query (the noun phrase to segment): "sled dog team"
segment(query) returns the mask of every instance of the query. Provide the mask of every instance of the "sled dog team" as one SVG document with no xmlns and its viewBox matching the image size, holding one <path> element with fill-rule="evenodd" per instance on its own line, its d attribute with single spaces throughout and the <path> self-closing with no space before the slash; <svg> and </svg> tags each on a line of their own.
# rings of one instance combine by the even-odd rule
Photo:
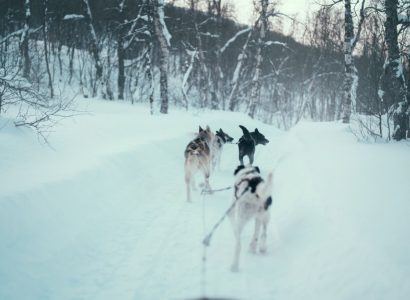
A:
<svg viewBox="0 0 410 300">
<path fill-rule="evenodd" d="M 231 268 L 232 271 L 238 271 L 241 248 L 241 234 L 246 224 L 251 220 L 255 220 L 255 227 L 253 237 L 250 246 L 250 251 L 256 254 L 257 250 L 260 237 L 259 252 L 265 253 L 266 249 L 267 225 L 269 221 L 269 208 L 272 203 L 271 191 L 272 187 L 272 173 L 269 174 L 266 179 L 263 179 L 257 166 L 253 166 L 256 145 L 260 144 L 265 145 L 269 142 L 256 128 L 254 132 L 249 132 L 246 127 L 239 125 L 243 132 L 243 136 L 238 140 L 239 158 L 240 164 L 233 173 L 235 177 L 234 182 L 233 208 L 229 211 L 228 215 L 232 223 L 236 242 L 233 262 Z M 222 151 L 225 143 L 231 143 L 234 139 L 220 129 L 214 134 L 208 126 L 204 129 L 199 126 L 199 131 L 194 139 L 186 146 L 185 153 L 185 161 L 184 166 L 187 201 L 191 203 L 191 188 L 195 188 L 194 178 L 197 173 L 201 173 L 204 178 L 204 189 L 210 192 L 212 192 L 209 182 L 209 178 L 212 170 L 219 166 Z M 249 164 L 244 166 L 244 156 L 248 156 Z M 261 226 L 262 228 L 262 234 L 259 238 Z"/>
</svg>

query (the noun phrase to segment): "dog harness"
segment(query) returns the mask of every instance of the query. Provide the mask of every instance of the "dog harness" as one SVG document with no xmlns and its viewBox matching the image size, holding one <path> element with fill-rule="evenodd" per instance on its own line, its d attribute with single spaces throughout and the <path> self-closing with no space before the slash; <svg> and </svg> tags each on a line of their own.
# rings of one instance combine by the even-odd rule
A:
<svg viewBox="0 0 410 300">
<path fill-rule="evenodd" d="M 235 198 L 237 199 L 244 195 L 246 192 L 250 190 L 251 193 L 255 193 L 256 192 L 256 188 L 259 183 L 263 182 L 263 179 L 259 176 L 254 176 L 256 177 L 246 178 L 246 177 L 241 179 L 236 185 L 235 183 Z M 240 195 L 238 195 L 238 192 L 241 184 L 245 182 L 247 182 L 247 185 Z M 257 194 L 256 197 L 259 197 Z"/>
<path fill-rule="evenodd" d="M 235 191 L 234 195 L 235 197 L 235 201 L 236 201 L 240 198 L 247 192 L 255 193 L 257 187 L 260 183 L 264 181 L 260 176 L 258 172 L 254 169 L 244 173 L 242 178 L 236 183 L 235 184 Z M 272 203 L 272 198 L 270 195 L 265 201 L 263 205 L 263 209 L 267 210 Z M 242 192 L 238 195 L 239 189 L 240 191 L 240 186 L 247 181 L 247 185 Z M 259 200 L 259 195 L 255 194 L 256 198 L 258 198 Z"/>
</svg>

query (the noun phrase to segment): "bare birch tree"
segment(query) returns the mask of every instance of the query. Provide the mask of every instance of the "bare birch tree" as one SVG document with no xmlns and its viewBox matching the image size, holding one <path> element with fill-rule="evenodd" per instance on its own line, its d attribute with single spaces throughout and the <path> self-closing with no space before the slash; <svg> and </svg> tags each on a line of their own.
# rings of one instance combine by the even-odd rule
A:
<svg viewBox="0 0 410 300">
<path fill-rule="evenodd" d="M 212 69 L 211 75 L 212 79 L 211 86 L 211 109 L 217 109 L 219 105 L 220 100 L 224 98 L 221 86 L 223 83 L 224 74 L 223 74 L 221 66 L 221 50 L 222 20 L 222 0 L 210 0 L 208 6 L 209 4 L 210 15 L 215 18 L 216 26 L 215 39 L 215 50 L 214 50 L 216 61 L 215 68 Z"/>
<path fill-rule="evenodd" d="M 262 66 L 263 60 L 262 51 L 266 33 L 268 20 L 268 0 L 260 0 L 261 8 L 259 19 L 260 20 L 259 25 L 259 34 L 257 42 L 256 57 L 256 64 L 255 71 L 254 75 L 252 79 L 252 83 L 251 94 L 249 104 L 249 113 L 248 113 L 251 118 L 254 118 L 255 113 L 257 104 L 260 100 L 260 95 L 261 83 L 260 79 L 262 72 Z"/>
<path fill-rule="evenodd" d="M 352 42 L 354 37 L 354 33 L 353 20 L 351 8 L 351 0 L 344 0 L 345 12 L 345 17 L 344 26 L 345 30 L 344 49 L 345 74 L 343 82 L 343 89 L 344 91 L 342 107 L 342 115 L 343 123 L 349 123 L 352 107 L 352 88 L 354 80 L 354 67 L 352 57 Z"/>
<path fill-rule="evenodd" d="M 152 5 L 149 5 L 149 0 L 146 0 L 145 6 L 146 4 L 148 19 L 147 30 L 149 33 L 147 45 L 147 49 L 144 59 L 145 57 L 146 69 L 145 67 L 146 76 L 148 80 L 148 96 L 150 108 L 150 114 L 153 115 L 154 113 L 154 86 L 155 88 L 153 69 L 153 62 L 152 62 L 154 50 L 153 42 L 154 36 L 154 28 L 153 21 L 154 9 Z"/>
<path fill-rule="evenodd" d="M 119 0 L 118 8 L 119 20 L 120 24 L 118 25 L 117 38 L 117 48 L 118 70 L 118 76 L 117 80 L 118 86 L 118 99 L 123 100 L 124 98 L 125 76 L 125 68 L 124 64 L 125 56 L 124 41 L 125 31 L 124 27 L 125 15 L 125 0 Z"/>
<path fill-rule="evenodd" d="M 30 5 L 30 0 L 25 0 L 24 4 L 25 20 L 24 26 L 22 32 L 20 39 L 20 45 L 21 61 L 20 63 L 23 70 L 23 77 L 27 79 L 29 79 L 30 75 L 31 63 L 29 52 L 29 45 L 30 23 L 31 12 Z"/>
<path fill-rule="evenodd" d="M 48 84 L 50 92 L 50 98 L 54 98 L 54 92 L 52 75 L 51 75 L 49 59 L 48 40 L 49 23 L 48 20 L 48 4 L 49 6 L 48 0 L 43 0 L 43 9 L 44 13 L 43 26 L 44 48 L 44 55 L 48 80 Z"/>
<path fill-rule="evenodd" d="M 238 105 L 237 94 L 240 76 L 244 62 L 246 52 L 253 32 L 251 27 L 238 33 L 233 39 L 237 37 L 238 35 L 243 33 L 248 32 L 247 38 L 245 42 L 242 47 L 240 54 L 238 56 L 236 65 L 232 77 L 230 85 L 231 88 L 228 100 L 229 111 L 234 111 L 237 105 Z M 232 39 L 230 39 L 221 50 L 223 52 Z M 257 21 L 254 26 L 255 28 L 257 25 Z"/>
<path fill-rule="evenodd" d="M 384 81 L 388 87 L 386 91 L 394 104 L 393 119 L 394 127 L 392 137 L 396 140 L 401 140 L 406 138 L 406 133 L 409 128 L 409 102 L 407 98 L 405 82 L 398 44 L 398 35 L 397 26 L 399 25 L 398 12 L 398 0 L 385 0 L 384 2 L 386 18 L 385 21 L 385 31 L 387 50 L 387 58 L 384 66 L 385 70 L 384 75 L 386 77 Z"/>
<path fill-rule="evenodd" d="M 343 87 L 344 91 L 342 107 L 342 117 L 343 123 L 349 123 L 352 110 L 352 101 L 355 106 L 356 102 L 356 92 L 358 81 L 357 73 L 356 69 L 354 65 L 353 58 L 352 54 L 355 47 L 360 36 L 361 30 L 365 15 L 364 14 L 364 10 L 365 0 L 362 0 L 362 3 L 360 13 L 360 18 L 356 35 L 355 36 L 354 30 L 354 26 L 352 14 L 351 4 L 351 0 L 344 0 L 345 12 L 345 23 L 344 21 L 345 33 L 344 49 L 345 57 L 345 75 L 343 83 Z"/>
<path fill-rule="evenodd" d="M 170 42 L 171 36 L 168 31 L 165 21 L 164 12 L 164 0 L 153 0 L 154 10 L 153 14 L 153 18 L 155 33 L 157 39 L 159 44 L 160 60 L 160 91 L 161 103 L 160 112 L 164 114 L 168 114 L 168 74 L 169 52 Z"/>
<path fill-rule="evenodd" d="M 96 76 L 95 81 L 93 85 L 93 96 L 94 98 L 97 94 L 98 87 L 101 81 L 103 73 L 103 67 L 101 62 L 100 53 L 97 36 L 95 30 L 93 22 L 93 18 L 90 6 L 88 0 L 83 0 L 84 8 L 84 16 L 91 36 L 90 39 L 90 51 L 93 57 L 96 71 Z"/>
</svg>

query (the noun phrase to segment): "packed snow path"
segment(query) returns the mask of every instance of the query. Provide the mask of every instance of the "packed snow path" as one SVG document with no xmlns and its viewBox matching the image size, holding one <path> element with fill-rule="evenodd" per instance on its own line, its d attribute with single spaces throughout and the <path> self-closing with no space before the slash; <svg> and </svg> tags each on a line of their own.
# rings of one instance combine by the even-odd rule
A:
<svg viewBox="0 0 410 300">
<path fill-rule="evenodd" d="M 404 143 L 382 144 L 359 144 L 345 125 L 332 123 L 303 123 L 286 133 L 251 120 L 240 114 L 218 112 L 198 114 L 175 112 L 167 116 L 149 116 L 146 109 L 111 103 L 89 102 L 94 114 L 65 121 L 50 140 L 55 150 L 37 145 L 29 130 L 15 129 L 4 124 L 0 136 L 2 151 L 0 178 L 0 299 L 184 299 L 201 296 L 201 240 L 232 202 L 230 190 L 202 197 L 198 191 L 193 193 L 193 203 L 186 203 L 183 176 L 183 151 L 198 126 L 209 124 L 213 130 L 222 128 L 237 140 L 241 134 L 238 124 L 260 129 L 270 141 L 269 145 L 257 147 L 255 162 L 265 174 L 274 169 L 274 183 L 272 215 L 268 233 L 268 252 L 264 255 L 253 255 L 246 252 L 254 224 L 249 224 L 243 237 L 244 249 L 239 273 L 229 272 L 235 242 L 229 222 L 225 221 L 215 234 L 207 251 L 206 295 L 243 299 L 406 299 L 410 293 L 410 241 L 407 236 L 410 229 L 410 186 L 405 176 L 410 168 L 410 147 Z M 225 145 L 221 169 L 211 176 L 211 187 L 222 188 L 232 184 L 232 173 L 238 162 L 236 145 Z M 205 232 L 203 226 L 203 213 L 205 218 Z"/>
</svg>

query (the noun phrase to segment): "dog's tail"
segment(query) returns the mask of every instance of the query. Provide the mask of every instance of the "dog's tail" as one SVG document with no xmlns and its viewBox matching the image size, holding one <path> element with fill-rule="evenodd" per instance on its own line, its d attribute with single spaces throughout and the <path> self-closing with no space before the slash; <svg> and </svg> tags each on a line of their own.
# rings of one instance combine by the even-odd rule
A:
<svg viewBox="0 0 410 300">
<path fill-rule="evenodd" d="M 268 175 L 266 182 L 265 189 L 266 192 L 270 193 L 272 189 L 273 183 L 273 174 L 271 171 Z"/>
<path fill-rule="evenodd" d="M 244 126 L 240 125 L 238 126 L 242 129 L 244 137 L 246 138 L 244 139 L 251 139 L 251 136 L 249 131 Z"/>
<path fill-rule="evenodd" d="M 260 194 L 261 195 L 263 195 L 263 197 L 268 197 L 271 193 L 273 185 L 273 174 L 274 173 L 270 172 L 267 177 L 266 180 L 263 185 L 262 190 Z"/>
</svg>

